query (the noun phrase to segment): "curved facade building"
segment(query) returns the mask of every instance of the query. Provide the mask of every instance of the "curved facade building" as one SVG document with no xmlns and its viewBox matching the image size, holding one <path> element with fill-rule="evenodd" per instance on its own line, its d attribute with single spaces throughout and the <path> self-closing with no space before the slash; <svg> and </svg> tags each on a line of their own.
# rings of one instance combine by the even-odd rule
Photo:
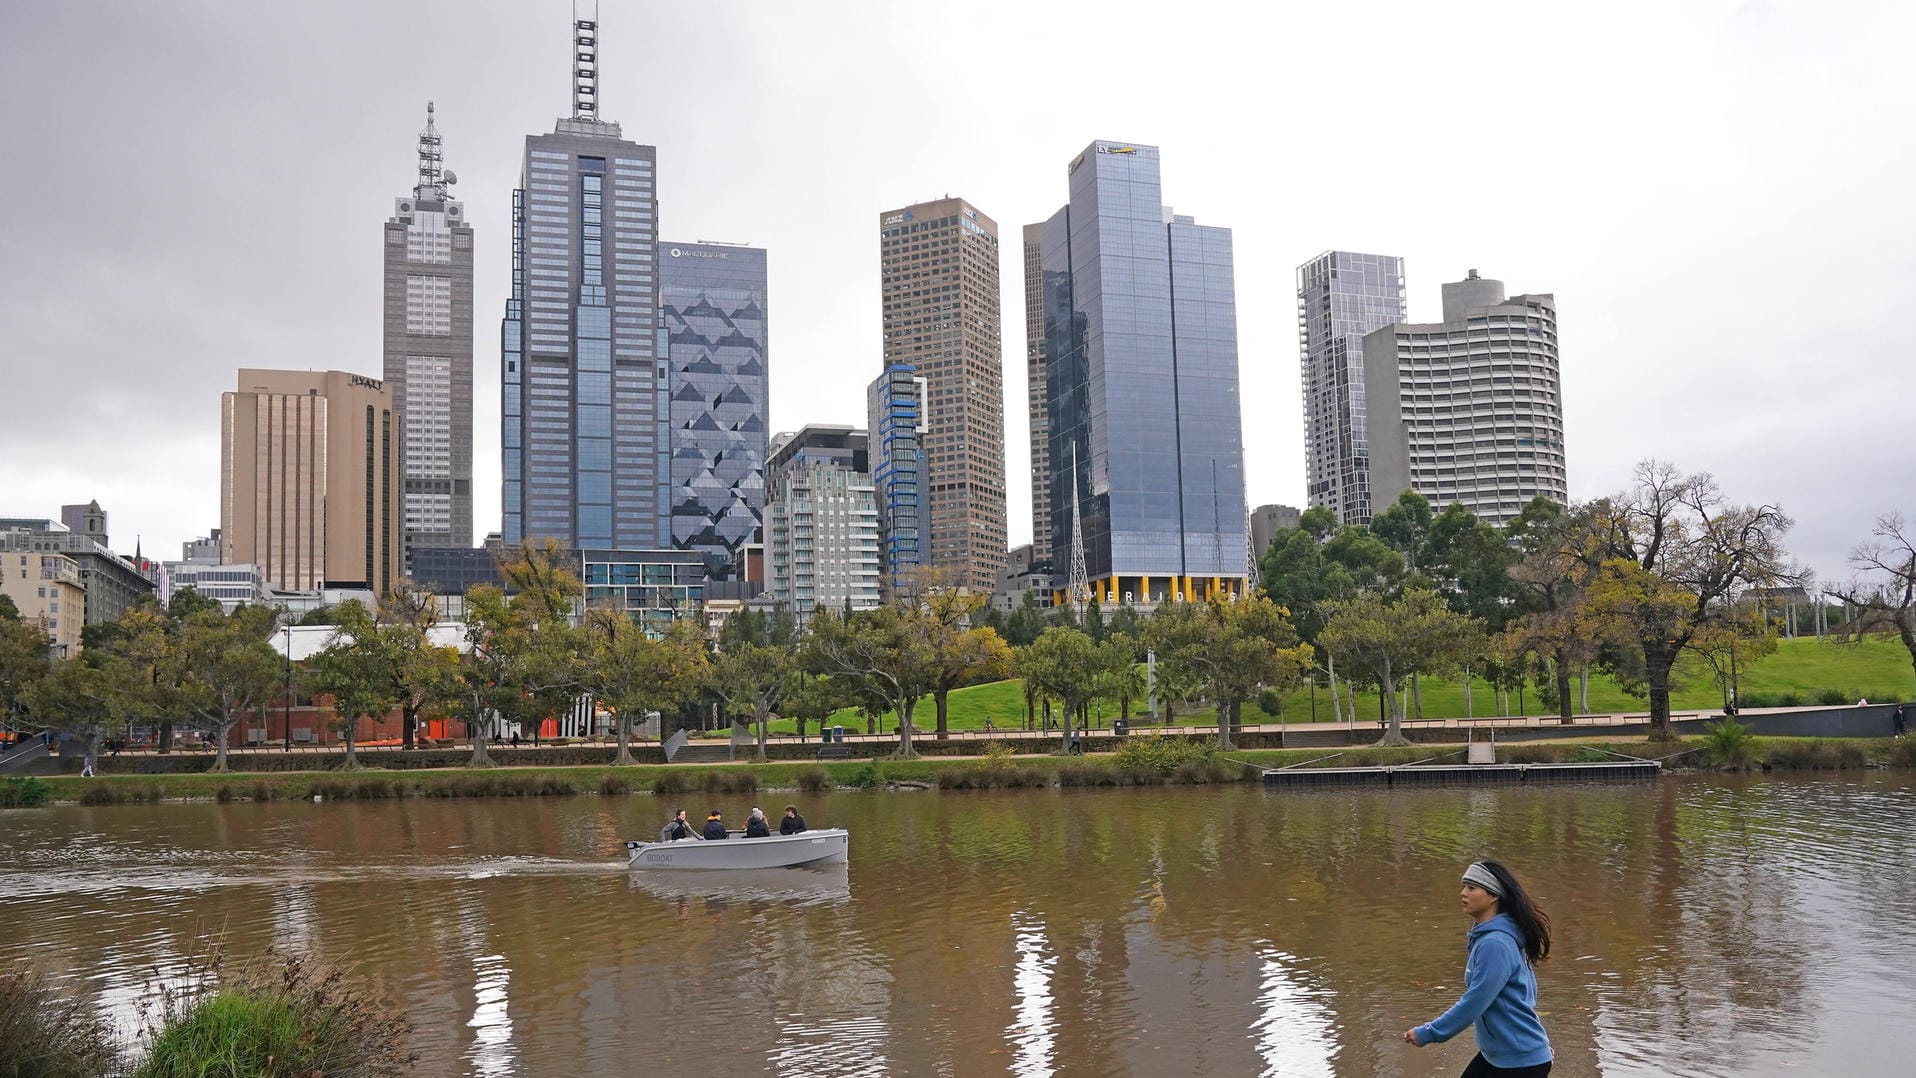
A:
<svg viewBox="0 0 1916 1078">
<path fill-rule="evenodd" d="M 1473 269 L 1464 281 L 1444 284 L 1444 322 L 1433 324 L 1396 324 L 1369 333 L 1363 342 L 1364 382 L 1369 414 L 1371 488 L 1377 504 L 1386 504 L 1408 489 L 1418 491 L 1438 510 L 1458 502 L 1482 519 L 1501 527 L 1539 494 L 1563 504 L 1568 498 L 1556 311 L 1552 294 L 1505 296 L 1503 283 L 1479 277 Z"/>
</svg>

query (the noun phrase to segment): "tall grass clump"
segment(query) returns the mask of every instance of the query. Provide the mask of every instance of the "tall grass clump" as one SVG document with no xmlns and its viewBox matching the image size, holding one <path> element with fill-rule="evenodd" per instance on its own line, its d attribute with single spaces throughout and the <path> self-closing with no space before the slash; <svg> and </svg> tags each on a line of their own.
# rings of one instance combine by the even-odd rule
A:
<svg viewBox="0 0 1916 1078">
<path fill-rule="evenodd" d="M 31 807 L 45 804 L 51 797 L 51 786 L 39 778 L 27 776 L 0 779 L 0 807 Z"/>
<path fill-rule="evenodd" d="M 1886 758 L 1886 763 L 1893 767 L 1916 768 L 1916 737 L 1906 736 L 1892 739 Z"/>
<path fill-rule="evenodd" d="M 617 774 L 607 774 L 601 780 L 598 786 L 598 791 L 601 795 L 608 796 L 623 795 L 631 793 L 631 784 L 624 776 Z"/>
<path fill-rule="evenodd" d="M 122 803 L 127 799 L 116 785 L 108 783 L 94 783 L 86 786 L 82 791 L 78 800 L 83 805 L 105 805 Z"/>
<path fill-rule="evenodd" d="M 47 975 L 34 969 L 0 971 L 0 1075 L 40 1078 L 90 1078 L 119 1072 L 123 1055 L 104 1011 L 82 997 L 59 990 Z"/>
<path fill-rule="evenodd" d="M 1832 770 L 1861 768 L 1867 765 L 1867 754 L 1861 746 L 1851 742 L 1796 740 L 1773 741 L 1768 747 L 1765 763 L 1768 767 L 1778 770 Z"/>
<path fill-rule="evenodd" d="M 654 794 L 667 796 L 680 795 L 693 792 L 694 784 L 685 773 L 677 771 L 669 771 L 658 776 L 652 786 Z"/>
<path fill-rule="evenodd" d="M 1706 756 L 1716 766 L 1733 770 L 1745 770 L 1755 763 L 1755 746 L 1749 729 L 1733 719 L 1727 717 L 1707 725 L 1704 746 Z"/>
<path fill-rule="evenodd" d="M 225 972 L 217 956 L 181 985 L 161 985 L 157 1003 L 145 1005 L 142 1016 L 142 1038 L 151 1044 L 146 1058 L 131 1072 L 134 1078 L 200 1078 L 205 1075 L 285 1078 L 324 1075 L 328 1078 L 386 1078 L 407 1073 L 418 1059 L 405 1045 L 412 1028 L 400 1011 L 349 982 L 342 971 L 299 954 L 268 953 L 234 973 Z"/>
<path fill-rule="evenodd" d="M 795 780 L 796 786 L 801 791 L 809 793 L 822 793 L 830 790 L 833 785 L 831 775 L 824 767 L 811 766 L 798 771 Z"/>
<path fill-rule="evenodd" d="M 1213 746 L 1186 739 L 1153 735 L 1134 735 L 1125 739 L 1113 757 L 1113 763 L 1119 770 L 1150 772 L 1162 778 L 1172 777 L 1186 764 L 1204 762 L 1214 758 Z"/>
<path fill-rule="evenodd" d="M 703 792 L 717 794 L 755 794 L 761 786 L 757 774 L 748 770 L 737 771 L 718 769 L 707 771 L 704 777 Z"/>
</svg>

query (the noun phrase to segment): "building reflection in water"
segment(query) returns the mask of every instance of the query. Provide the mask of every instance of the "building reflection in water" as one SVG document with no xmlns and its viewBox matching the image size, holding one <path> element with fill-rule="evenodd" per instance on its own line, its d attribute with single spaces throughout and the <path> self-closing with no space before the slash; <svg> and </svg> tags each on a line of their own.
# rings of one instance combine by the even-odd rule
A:
<svg viewBox="0 0 1916 1078">
<path fill-rule="evenodd" d="M 472 956 L 474 997 L 474 1011 L 466 1026 L 474 1031 L 473 1039 L 464 1056 L 472 1074 L 485 1076 L 517 1074 L 512 1022 L 509 1011 L 510 968 L 503 954 L 488 953 L 482 927 L 467 919 L 461 924 L 462 947 Z"/>
<path fill-rule="evenodd" d="M 1057 958 L 1048 945 L 1042 921 L 1021 912 L 1012 916 L 1016 962 L 1013 980 L 1015 999 L 1015 1020 L 1006 1032 L 1016 1048 L 1011 1072 L 1018 1075 L 1046 1075 L 1052 1073 L 1056 1039 L 1056 1028 L 1053 1011 L 1052 976 Z"/>
<path fill-rule="evenodd" d="M 1332 992 L 1312 986 L 1298 967 L 1298 958 L 1270 948 L 1261 955 L 1258 1006 L 1261 1013 L 1251 1022 L 1251 1033 L 1262 1067 L 1260 1073 L 1268 1078 L 1333 1075 L 1338 1045 L 1332 1033 L 1339 1026 L 1328 1000 Z"/>
</svg>

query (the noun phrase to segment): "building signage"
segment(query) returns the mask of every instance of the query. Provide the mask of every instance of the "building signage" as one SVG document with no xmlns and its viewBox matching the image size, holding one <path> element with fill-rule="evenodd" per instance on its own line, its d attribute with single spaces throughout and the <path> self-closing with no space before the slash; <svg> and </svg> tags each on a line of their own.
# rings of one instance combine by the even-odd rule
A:
<svg viewBox="0 0 1916 1078">
<path fill-rule="evenodd" d="M 1134 154 L 1137 152 L 1134 146 L 1114 146 L 1103 144 L 1098 144 L 1097 148 L 1099 153 L 1112 154 Z"/>
<path fill-rule="evenodd" d="M 714 259 L 729 259 L 729 252 L 717 251 L 704 251 L 685 249 L 674 247 L 669 249 L 669 256 L 674 258 L 683 257 Z"/>
<path fill-rule="evenodd" d="M 383 390 L 383 382 L 364 376 L 353 374 L 349 376 L 349 385 L 377 390 Z"/>
<path fill-rule="evenodd" d="M 888 216 L 882 223 L 885 225 L 892 225 L 912 221 L 915 217 L 914 212 L 909 210 L 901 213 Z"/>
<path fill-rule="evenodd" d="M 1068 175 L 1074 173 L 1081 166 L 1085 159 L 1085 155 L 1081 153 L 1072 162 L 1068 169 Z"/>
</svg>

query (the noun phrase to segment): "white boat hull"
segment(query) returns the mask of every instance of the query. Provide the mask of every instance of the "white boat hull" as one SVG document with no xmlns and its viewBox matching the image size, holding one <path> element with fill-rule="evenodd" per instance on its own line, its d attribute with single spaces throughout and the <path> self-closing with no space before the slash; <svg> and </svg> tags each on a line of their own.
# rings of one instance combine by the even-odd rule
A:
<svg viewBox="0 0 1916 1078">
<path fill-rule="evenodd" d="M 842 829 L 821 829 L 788 836 L 779 835 L 763 838 L 729 838 L 722 841 L 683 840 L 652 842 L 627 841 L 626 845 L 630 853 L 629 867 L 636 869 L 679 870 L 712 870 L 765 869 L 843 863 L 848 861 L 848 832 Z"/>
</svg>

